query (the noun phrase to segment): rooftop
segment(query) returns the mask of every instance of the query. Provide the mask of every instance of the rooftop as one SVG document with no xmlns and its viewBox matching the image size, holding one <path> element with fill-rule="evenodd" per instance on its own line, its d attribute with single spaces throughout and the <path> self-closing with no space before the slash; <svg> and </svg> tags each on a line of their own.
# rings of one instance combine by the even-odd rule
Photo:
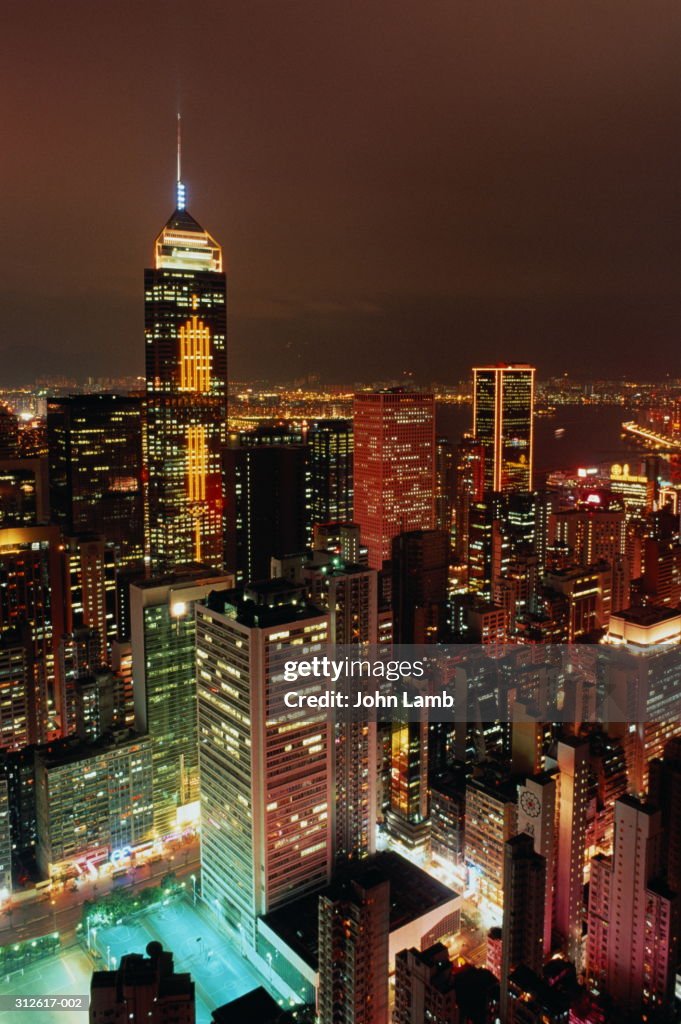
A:
<svg viewBox="0 0 681 1024">
<path fill-rule="evenodd" d="M 211 592 L 205 601 L 206 607 L 249 628 L 267 628 L 324 616 L 324 612 L 306 601 L 302 589 L 283 579 L 276 579 L 250 584 L 244 589 L 239 588 L 228 590 Z"/>
<path fill-rule="evenodd" d="M 349 880 L 374 884 L 378 874 L 390 882 L 390 932 L 394 931 L 419 918 L 430 911 L 446 904 L 457 897 L 457 893 L 430 876 L 410 862 L 393 852 L 380 852 L 349 868 L 343 875 L 322 890 L 303 897 L 266 915 L 264 921 L 274 931 L 315 971 L 318 965 L 318 902 L 321 895 L 334 899 L 342 898 Z"/>
</svg>

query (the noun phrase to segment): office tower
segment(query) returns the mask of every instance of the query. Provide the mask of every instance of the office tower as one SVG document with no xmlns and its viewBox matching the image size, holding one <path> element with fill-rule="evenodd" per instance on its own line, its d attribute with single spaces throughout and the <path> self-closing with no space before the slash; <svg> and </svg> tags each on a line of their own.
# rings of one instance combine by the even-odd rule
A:
<svg viewBox="0 0 681 1024">
<path fill-rule="evenodd" d="M 25 459 L 0 459 L 0 528 L 11 526 L 20 527 L 41 525 L 48 523 L 49 513 L 49 499 L 47 465 L 46 460 L 41 458 Z"/>
<path fill-rule="evenodd" d="M 85 628 L 98 633 L 100 640 L 102 664 L 107 661 L 112 643 L 116 635 L 115 601 L 116 597 L 116 559 L 114 547 L 102 538 L 91 535 L 83 535 L 76 537 L 64 536 L 62 546 L 63 571 L 65 586 L 65 600 L 64 623 L 66 634 Z"/>
<path fill-rule="evenodd" d="M 424 1021 L 432 1021 L 438 1024 L 459 1024 L 463 1020 L 457 999 L 455 975 L 447 948 L 440 942 L 423 951 L 414 948 L 401 950 L 395 957 L 395 1000 L 392 1024 L 420 1024 Z"/>
<path fill-rule="evenodd" d="M 11 894 L 13 886 L 12 879 L 12 862 L 11 823 L 8 782 L 0 763 L 0 902 L 3 902 Z"/>
<path fill-rule="evenodd" d="M 584 915 L 583 896 L 584 887 L 587 815 L 590 782 L 589 749 L 588 741 L 570 737 L 558 741 L 556 756 L 558 771 L 558 851 L 556 871 L 555 910 L 555 927 L 569 959 L 581 970 L 583 958 L 582 937 L 582 927 Z"/>
<path fill-rule="evenodd" d="M 331 803 L 333 799 L 330 728 L 326 715 L 283 709 L 283 696 L 291 687 L 284 679 L 284 662 L 317 652 L 328 639 L 329 615 L 306 603 L 300 590 L 279 579 L 240 591 L 214 592 L 196 608 L 196 645 L 198 696 L 202 887 L 204 900 L 219 913 L 221 921 L 253 949 L 256 942 L 256 918 L 302 893 L 319 888 L 328 881 L 332 864 Z"/>
<path fill-rule="evenodd" d="M 649 798 L 652 805 L 660 809 L 665 838 L 662 866 L 664 876 L 671 889 L 681 897 L 681 738 L 677 737 L 666 744 L 663 757 L 652 760 L 649 767 Z"/>
<path fill-rule="evenodd" d="M 523 833 L 513 837 L 504 844 L 504 902 L 502 932 L 502 958 L 500 984 L 500 997 L 501 1019 L 505 1021 L 508 1011 L 508 980 L 512 972 L 521 964 L 540 974 L 545 956 L 544 943 L 544 924 L 547 887 L 547 867 L 545 858 L 535 851 L 533 837 Z"/>
<path fill-rule="evenodd" d="M 600 494 L 596 493 L 589 496 L 575 508 L 556 511 L 550 516 L 549 541 L 551 545 L 560 544 L 564 546 L 575 563 L 584 566 L 590 566 L 597 562 L 604 561 L 613 565 L 617 558 L 625 553 L 626 541 L 625 513 L 620 501 L 604 501 Z"/>
<path fill-rule="evenodd" d="M 411 530 L 431 530 L 435 524 L 435 407 L 433 394 L 393 389 L 385 391 L 356 394 L 354 402 L 354 521 L 360 525 L 362 541 L 368 548 L 369 566 L 379 570 L 391 556 L 391 541 L 397 534 Z"/>
<path fill-rule="evenodd" d="M 304 445 L 277 444 L 273 445 L 260 444 L 251 446 L 227 447 L 223 454 L 226 507 L 225 564 L 239 584 L 269 579 L 271 575 L 271 560 L 304 551 L 306 547 L 306 507 L 307 453 Z"/>
<path fill-rule="evenodd" d="M 319 966 L 318 1017 L 320 1024 L 389 1024 L 388 987 L 389 957 L 390 883 L 377 868 L 371 868 L 359 879 L 339 884 L 319 897 Z"/>
<path fill-rule="evenodd" d="M 466 817 L 465 856 L 473 886 L 477 891 L 485 916 L 494 924 L 501 925 L 504 905 L 504 845 L 517 831 L 517 787 L 513 782 L 499 783 L 491 778 L 475 777 L 468 781 L 466 796 Z"/>
<path fill-rule="evenodd" d="M 473 438 L 467 435 L 462 438 L 457 450 L 456 461 L 454 502 L 455 540 L 454 552 L 458 562 L 463 562 L 467 560 L 469 545 L 469 505 L 483 501 L 485 487 L 484 478 L 484 447 Z"/>
<path fill-rule="evenodd" d="M 22 641 L 20 634 L 9 631 L 0 637 L 0 750 L 8 751 L 21 749 L 31 741 L 31 720 L 30 707 L 32 695 L 31 677 L 26 646 Z"/>
<path fill-rule="evenodd" d="M 140 398 L 111 394 L 73 395 L 48 401 L 47 422 L 51 515 L 66 535 L 97 534 L 113 545 L 119 565 L 139 560 L 143 557 L 142 425 L 142 404 Z"/>
<path fill-rule="evenodd" d="M 396 644 L 424 644 L 435 643 L 441 638 L 445 626 L 450 545 L 449 534 L 442 530 L 415 530 L 398 534 L 392 541 L 392 604 L 394 616 L 394 639 Z"/>
<path fill-rule="evenodd" d="M 313 422 L 310 426 L 307 435 L 310 482 L 309 519 L 310 530 L 317 524 L 333 522 L 351 522 L 353 514 L 353 429 L 351 420 L 341 419 L 325 419 Z"/>
<path fill-rule="evenodd" d="M 163 949 L 160 942 L 150 942 L 146 948 L 146 956 L 136 953 L 124 955 L 116 970 L 94 971 L 91 982 L 89 1018 L 90 1024 L 195 1024 L 195 988 L 190 973 L 175 973 L 172 953 Z"/>
<path fill-rule="evenodd" d="M 599 856 L 592 861 L 588 922 L 588 976 L 591 982 L 606 991 L 620 1010 L 660 1011 L 670 1007 L 677 952 L 674 929 L 678 913 L 678 896 L 670 891 L 659 877 L 662 861 L 664 837 L 660 812 L 629 795 L 617 801 L 615 807 L 615 840 L 613 858 Z"/>
<path fill-rule="evenodd" d="M 410 851 L 426 852 L 429 846 L 430 834 L 428 791 L 428 719 L 423 713 L 418 720 L 408 721 L 393 720 L 390 725 L 390 794 L 389 807 L 385 816 L 386 829 L 393 839 Z"/>
<path fill-rule="evenodd" d="M 555 878 L 558 849 L 557 820 L 557 778 L 554 772 L 542 772 L 525 779 L 524 783 L 518 787 L 517 829 L 519 833 L 525 833 L 533 838 L 535 852 L 543 858 L 546 865 L 546 896 L 544 910 L 543 949 L 545 957 L 551 952 L 555 899 Z"/>
<path fill-rule="evenodd" d="M 453 523 L 455 472 L 455 447 L 447 437 L 438 437 L 436 441 L 435 456 L 435 528 L 444 531 L 451 537 Z"/>
<path fill-rule="evenodd" d="M 130 587 L 131 601 L 132 665 L 136 731 L 150 735 L 152 742 L 152 760 L 154 795 L 154 831 L 160 837 L 169 834 L 179 826 L 196 818 L 198 795 L 197 702 L 194 605 L 214 590 L 225 590 L 233 583 L 232 578 L 195 567 L 186 571 L 137 582 Z"/>
<path fill-rule="evenodd" d="M 223 564 L 223 495 L 220 452 L 225 440 L 227 405 L 227 351 L 226 286 L 221 247 L 186 211 L 184 185 L 178 180 L 176 209 L 155 241 L 154 268 L 145 270 L 146 406 L 145 461 L 147 475 L 145 521 L 147 553 L 153 571 L 166 571 L 195 561 L 219 570 Z"/>
<path fill-rule="evenodd" d="M 58 670 L 58 641 L 64 630 L 64 610 L 59 529 L 51 527 L 8 528 L 0 531 L 0 635 L 18 632 L 25 647 L 29 677 L 28 717 L 30 742 L 43 741 L 57 735 L 63 697 Z"/>
<path fill-rule="evenodd" d="M 473 368 L 473 434 L 476 441 L 484 446 L 484 490 L 497 492 L 532 491 L 533 464 L 534 368 L 523 364 L 513 365 L 501 365 Z"/>
<path fill-rule="evenodd" d="M 376 720 L 344 721 L 340 718 L 333 723 L 334 737 L 332 763 L 336 796 L 331 806 L 335 861 L 340 861 L 365 857 L 375 852 L 377 759 Z M 303 580 L 309 604 L 329 613 L 329 643 L 336 645 L 355 647 L 359 657 L 378 641 L 378 591 L 376 571 L 361 566 L 345 564 L 338 556 L 315 553 L 315 564 L 306 565 L 303 570 Z"/>
<path fill-rule="evenodd" d="M 152 743 L 150 738 L 126 730 L 103 737 L 92 745 L 77 741 L 62 741 L 42 747 L 36 752 L 35 779 L 38 864 L 45 877 L 89 855 L 104 860 L 114 851 L 127 846 L 134 847 L 151 837 L 153 828 Z"/>
</svg>

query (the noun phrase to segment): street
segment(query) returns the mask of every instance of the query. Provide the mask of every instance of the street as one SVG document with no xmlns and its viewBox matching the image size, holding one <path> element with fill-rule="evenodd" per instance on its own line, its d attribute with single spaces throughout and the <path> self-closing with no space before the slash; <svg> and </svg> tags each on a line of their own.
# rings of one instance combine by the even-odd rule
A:
<svg viewBox="0 0 681 1024">
<path fill-rule="evenodd" d="M 173 871 L 180 879 L 197 872 L 199 865 L 199 843 L 197 839 L 154 863 L 149 863 L 132 869 L 127 879 L 112 879 L 111 875 L 90 881 L 79 881 L 77 891 L 73 892 L 66 887 L 53 894 L 42 894 L 34 900 L 14 904 L 0 915 L 0 945 L 18 942 L 52 932 L 58 932 L 65 937 L 74 932 L 82 917 L 82 905 L 87 900 L 95 900 L 105 895 L 113 889 L 141 889 L 158 884 L 163 876 Z"/>
</svg>

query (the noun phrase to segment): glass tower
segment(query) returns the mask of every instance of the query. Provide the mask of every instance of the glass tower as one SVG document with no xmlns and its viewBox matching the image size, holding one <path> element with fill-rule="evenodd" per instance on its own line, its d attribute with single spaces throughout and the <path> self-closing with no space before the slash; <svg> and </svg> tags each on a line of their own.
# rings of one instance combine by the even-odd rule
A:
<svg viewBox="0 0 681 1024">
<path fill-rule="evenodd" d="M 476 441 L 484 447 L 484 490 L 497 492 L 528 491 L 532 489 L 533 458 L 533 417 L 535 368 L 525 365 L 503 365 L 475 368 L 473 386 L 473 431 Z"/>
<path fill-rule="evenodd" d="M 178 175 L 177 207 L 155 242 L 155 268 L 145 270 L 146 406 L 145 456 L 146 466 L 146 554 L 154 570 L 165 570 L 195 561 L 217 569 L 223 565 L 223 499 L 219 450 L 225 438 L 227 391 L 226 312 L 226 283 L 220 246 L 184 208 L 185 191 Z"/>
</svg>

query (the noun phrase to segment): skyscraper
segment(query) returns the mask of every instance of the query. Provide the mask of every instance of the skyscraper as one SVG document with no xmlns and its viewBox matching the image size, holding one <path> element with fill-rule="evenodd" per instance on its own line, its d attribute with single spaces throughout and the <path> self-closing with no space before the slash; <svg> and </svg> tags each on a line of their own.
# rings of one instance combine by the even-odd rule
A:
<svg viewBox="0 0 681 1024">
<path fill-rule="evenodd" d="M 324 419 L 313 422 L 308 432 L 310 487 L 309 525 L 311 529 L 317 523 L 342 522 L 351 522 L 353 513 L 353 430 L 351 421 L 344 419 Z"/>
<path fill-rule="evenodd" d="M 198 795 L 197 705 L 194 604 L 214 590 L 227 589 L 233 580 L 195 567 L 191 571 L 140 581 L 131 586 L 132 659 L 136 729 L 151 736 L 154 797 L 154 829 L 157 836 L 164 836 L 175 830 L 177 825 L 194 817 Z"/>
<path fill-rule="evenodd" d="M 145 271 L 146 405 L 145 457 L 146 461 L 146 546 L 152 569 L 166 569 L 197 561 L 216 569 L 223 566 L 223 501 L 220 452 L 225 437 L 227 388 L 226 286 L 221 247 L 185 210 L 185 189 L 180 177 L 178 148 L 177 207 L 156 240 L 154 268 Z"/>
<path fill-rule="evenodd" d="M 377 733 L 375 720 L 344 721 L 340 718 L 332 724 L 334 739 L 332 757 L 333 776 L 336 794 L 330 810 L 333 824 L 335 858 L 337 862 L 365 857 L 375 851 L 377 796 Z M 356 647 L 359 656 L 378 640 L 378 572 L 361 566 L 344 563 L 340 557 L 316 551 L 314 563 L 303 568 L 303 579 L 310 604 L 329 613 L 329 643 Z"/>
<path fill-rule="evenodd" d="M 414 530 L 400 534 L 392 541 L 392 604 L 394 615 L 394 641 L 399 644 L 420 644 L 435 643 L 441 638 L 446 616 L 446 609 L 450 540 L 449 533 L 439 529 L 435 530 Z"/>
<path fill-rule="evenodd" d="M 228 571 L 234 574 L 237 584 L 270 579 L 272 558 L 303 552 L 306 546 L 306 449 L 304 445 L 291 443 L 271 444 L 261 443 L 226 447 L 223 454 L 224 480 L 226 503 L 225 561 Z"/>
<path fill-rule="evenodd" d="M 587 808 L 590 773 L 588 741 L 567 737 L 558 742 L 556 757 L 559 771 L 558 830 L 558 849 L 556 879 L 555 927 L 563 942 L 569 958 L 580 970 L 582 966 L 583 941 L 582 930 L 584 911 L 583 903 Z"/>
<path fill-rule="evenodd" d="M 484 485 L 487 492 L 531 491 L 533 475 L 533 444 L 534 368 L 524 364 L 510 365 L 500 364 L 495 366 L 478 367 L 473 369 L 473 431 L 476 441 L 484 446 Z"/>
<path fill-rule="evenodd" d="M 330 726 L 323 711 L 318 715 L 283 709 L 283 695 L 291 686 L 284 680 L 284 663 L 294 655 L 304 657 L 328 640 L 329 615 L 306 603 L 300 590 L 279 579 L 240 590 L 213 594 L 196 608 L 200 792 L 202 827 L 201 859 L 203 899 L 219 913 L 221 921 L 253 949 L 256 944 L 256 918 L 298 896 L 327 884 L 332 866 L 331 802 L 332 790 Z"/>
<path fill-rule="evenodd" d="M 362 541 L 367 547 L 370 567 L 382 570 L 384 560 L 391 558 L 391 542 L 396 535 L 407 530 L 435 528 L 435 408 L 433 394 L 413 392 L 398 388 L 384 391 L 356 394 L 354 402 L 354 520 L 360 525 Z"/>
<path fill-rule="evenodd" d="M 115 546 L 118 564 L 141 560 L 143 553 L 142 434 L 142 404 L 140 398 L 113 394 L 92 394 L 49 399 L 47 414 L 47 430 L 49 450 L 50 513 L 66 535 L 97 534 Z"/>
</svg>

